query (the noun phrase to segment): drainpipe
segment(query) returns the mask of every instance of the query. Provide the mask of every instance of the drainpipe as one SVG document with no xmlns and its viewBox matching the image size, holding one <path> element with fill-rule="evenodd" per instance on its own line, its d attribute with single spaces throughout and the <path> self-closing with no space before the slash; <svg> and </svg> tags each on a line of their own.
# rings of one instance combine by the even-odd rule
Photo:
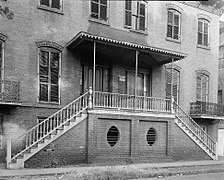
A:
<svg viewBox="0 0 224 180">
<path fill-rule="evenodd" d="M 136 63 L 135 68 L 135 110 L 137 106 L 136 105 L 137 105 L 136 101 L 137 103 L 136 99 L 137 93 L 137 82 L 138 68 L 138 59 L 139 51 L 136 50 L 136 54 L 135 61 Z"/>
</svg>

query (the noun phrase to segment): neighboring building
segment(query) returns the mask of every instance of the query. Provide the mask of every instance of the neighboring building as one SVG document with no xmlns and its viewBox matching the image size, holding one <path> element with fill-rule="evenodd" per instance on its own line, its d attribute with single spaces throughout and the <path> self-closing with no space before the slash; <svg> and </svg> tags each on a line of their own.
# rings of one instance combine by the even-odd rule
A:
<svg viewBox="0 0 224 180">
<path fill-rule="evenodd" d="M 7 163 L 8 168 L 29 167 L 49 167 L 79 163 L 114 162 L 120 161 L 135 162 L 158 162 L 184 160 L 194 160 L 217 159 L 216 146 L 218 126 L 216 112 L 210 105 L 217 103 L 218 71 L 219 13 L 214 7 L 203 5 L 198 2 L 170 2 L 89 0 L 38 0 L 32 1 L 26 0 L 22 2 L 18 1 L 3 1 L 1 6 L 9 6 L 14 14 L 13 20 L 1 17 L 0 36 L 1 54 L 0 65 L 1 69 L 0 126 L 1 130 L 0 147 L 0 163 Z M 176 103 L 171 102 L 172 95 Z M 195 123 L 188 114 L 194 118 Z"/>
</svg>

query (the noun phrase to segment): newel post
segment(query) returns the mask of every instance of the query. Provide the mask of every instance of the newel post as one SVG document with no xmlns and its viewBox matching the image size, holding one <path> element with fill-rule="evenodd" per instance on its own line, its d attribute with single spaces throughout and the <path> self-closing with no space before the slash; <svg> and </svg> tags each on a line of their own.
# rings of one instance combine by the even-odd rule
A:
<svg viewBox="0 0 224 180">
<path fill-rule="evenodd" d="M 91 109 L 93 108 L 93 92 L 92 87 L 89 87 L 89 95 L 88 104 L 88 108 Z"/>
<path fill-rule="evenodd" d="M 7 157 L 6 155 L 7 168 L 9 167 L 9 163 L 11 162 L 11 140 L 9 137 L 7 140 Z"/>
<path fill-rule="evenodd" d="M 171 113 L 174 114 L 175 112 L 174 105 L 175 101 L 173 95 L 171 98 Z"/>
</svg>

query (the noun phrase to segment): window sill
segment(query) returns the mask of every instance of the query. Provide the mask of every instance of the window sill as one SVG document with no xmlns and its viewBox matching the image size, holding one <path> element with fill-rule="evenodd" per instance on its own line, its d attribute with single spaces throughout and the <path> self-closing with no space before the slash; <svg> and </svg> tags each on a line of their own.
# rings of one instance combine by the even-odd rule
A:
<svg viewBox="0 0 224 180">
<path fill-rule="evenodd" d="M 37 103 L 37 107 L 42 107 L 47 108 L 45 107 L 50 108 L 61 108 L 61 105 L 59 103 L 55 103 L 41 102 L 40 101 Z"/>
<path fill-rule="evenodd" d="M 89 20 L 91 22 L 99 23 L 100 24 L 109 26 L 109 25 L 108 21 L 107 21 L 96 19 L 90 17 Z"/>
<path fill-rule="evenodd" d="M 210 50 L 210 47 L 209 46 L 205 46 L 198 44 L 197 43 L 197 48 L 206 49 L 206 50 Z"/>
<path fill-rule="evenodd" d="M 48 6 L 38 5 L 38 7 L 36 8 L 48 11 L 59 14 L 64 15 L 64 12 L 60 10 L 54 8 L 46 7 Z"/>
<path fill-rule="evenodd" d="M 166 40 L 172 42 L 178 43 L 181 44 L 181 41 L 179 40 L 167 37 L 166 36 Z"/>
<path fill-rule="evenodd" d="M 145 31 L 139 30 L 131 29 L 128 31 L 141 34 L 147 35 L 149 34 Z"/>
</svg>

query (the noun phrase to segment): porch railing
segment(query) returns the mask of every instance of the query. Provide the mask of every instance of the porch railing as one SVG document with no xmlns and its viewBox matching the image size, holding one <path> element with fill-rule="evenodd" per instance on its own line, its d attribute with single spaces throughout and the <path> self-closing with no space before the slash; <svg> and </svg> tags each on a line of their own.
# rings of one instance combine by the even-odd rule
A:
<svg viewBox="0 0 224 180">
<path fill-rule="evenodd" d="M 94 95 L 94 107 L 100 107 L 109 108 L 120 109 L 135 110 L 150 111 L 163 112 L 167 112 L 171 113 L 171 101 L 172 100 L 168 99 L 157 98 L 153 97 L 137 96 L 125 94 L 114 93 L 106 92 L 102 92 L 96 91 Z"/>
<path fill-rule="evenodd" d="M 20 83 L 18 82 L 6 80 L 0 80 L 0 101 L 7 102 L 19 102 L 20 100 Z"/>
<path fill-rule="evenodd" d="M 193 133 L 203 145 L 207 147 L 213 154 L 216 154 L 216 143 L 201 127 L 185 112 L 178 104 L 173 101 L 173 105 L 175 110 L 175 115 L 177 116 L 178 120 L 182 122 L 182 126 L 184 127 Z"/>
<path fill-rule="evenodd" d="M 196 102 L 191 102 L 190 105 L 190 114 L 193 115 L 200 115 L 217 116 L 224 116 L 224 105 L 215 103 L 205 102 L 198 101 Z"/>
</svg>

